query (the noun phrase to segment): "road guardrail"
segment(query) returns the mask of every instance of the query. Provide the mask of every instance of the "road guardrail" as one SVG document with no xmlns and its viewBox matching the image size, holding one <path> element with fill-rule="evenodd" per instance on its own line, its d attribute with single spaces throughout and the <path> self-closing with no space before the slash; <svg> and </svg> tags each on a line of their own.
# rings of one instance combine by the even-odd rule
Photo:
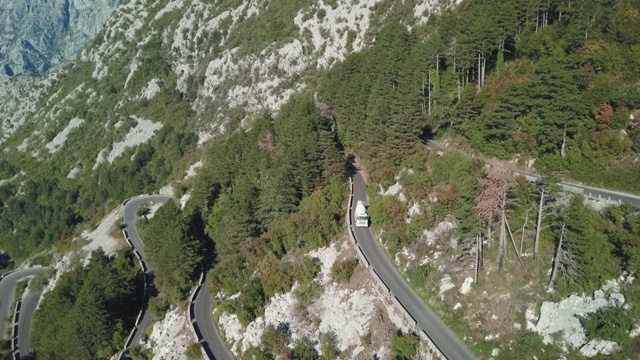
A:
<svg viewBox="0 0 640 360">
<path fill-rule="evenodd" d="M 350 175 L 350 196 L 349 207 L 347 215 L 348 234 L 350 239 L 356 248 L 360 262 L 364 267 L 368 268 L 375 283 L 378 284 L 385 294 L 388 294 L 392 302 L 410 324 L 412 324 L 417 329 L 420 336 L 422 338 L 428 343 L 430 349 L 436 352 L 439 357 L 443 359 L 447 359 L 424 330 L 419 328 L 416 320 L 402 304 L 396 296 L 391 291 L 388 285 L 384 282 L 375 269 L 370 263 L 361 248 L 357 243 L 353 229 L 353 225 L 351 219 L 354 186 L 352 177 Z"/>
</svg>

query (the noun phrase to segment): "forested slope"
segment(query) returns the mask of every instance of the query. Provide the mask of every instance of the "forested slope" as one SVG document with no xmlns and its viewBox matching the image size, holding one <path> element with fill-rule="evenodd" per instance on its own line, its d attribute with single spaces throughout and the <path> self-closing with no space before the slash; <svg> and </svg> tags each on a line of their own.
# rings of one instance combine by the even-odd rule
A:
<svg viewBox="0 0 640 360">
<path fill-rule="evenodd" d="M 443 251 L 452 266 L 442 268 L 453 274 L 473 268 L 469 260 L 475 235 L 490 236 L 501 233 L 499 244 L 487 250 L 487 274 L 515 273 L 518 279 L 488 275 L 479 286 L 504 285 L 509 292 L 535 277 L 534 305 L 545 299 L 546 271 L 561 239 L 574 250 L 580 269 L 577 276 L 558 277 L 556 295 L 595 290 L 602 280 L 636 268 L 639 257 L 637 215 L 632 207 L 612 208 L 602 215 L 585 207 L 581 201 L 564 199 L 549 183 L 558 176 L 638 192 L 640 118 L 639 2 L 630 0 L 540 1 L 468 1 L 440 14 L 433 10 L 425 26 L 415 5 L 386 2 L 281 3 L 236 2 L 162 1 L 152 4 L 139 0 L 122 5 L 83 58 L 54 76 L 21 124 L 10 122 L 0 158 L 0 246 L 17 260 L 55 245 L 65 250 L 79 232 L 127 197 L 157 190 L 172 180 L 180 181 L 187 166 L 201 158 L 207 165 L 192 182 L 179 184 L 179 196 L 190 190 L 191 198 L 183 210 L 172 203 L 144 226 L 162 295 L 150 306 L 159 313 L 184 299 L 201 266 L 215 264 L 210 277 L 213 291 L 234 298 L 223 301 L 218 309 L 236 314 L 244 326 L 262 313 L 269 298 L 299 284 L 298 301 L 307 301 L 321 291 L 311 283 L 320 265 L 302 253 L 331 243 L 343 229 L 347 174 L 356 155 L 369 176 L 372 218 L 391 257 L 405 250 L 422 255 L 424 230 L 455 218 L 455 235 L 464 246 Z M 466 155 L 489 156 L 531 164 L 551 180 L 535 186 L 511 178 L 501 213 L 524 240 L 524 251 L 533 252 L 532 224 L 542 187 L 547 191 L 546 205 L 560 205 L 545 215 L 537 260 L 518 265 L 513 257 L 499 255 L 506 237 L 499 212 L 484 217 L 476 206 L 488 178 L 482 163 Z M 33 341 L 42 356 L 51 348 L 52 359 L 62 353 L 74 330 L 88 343 L 78 354 L 104 358 L 122 342 L 122 330 L 99 307 L 93 315 L 103 326 L 95 339 L 90 329 L 65 325 L 65 332 Z M 453 314 L 445 301 L 433 306 L 479 355 L 488 357 L 497 340 L 488 343 L 478 317 L 492 313 Z M 497 328 L 496 332 L 518 345 L 501 356 L 539 351 L 551 357 L 558 348 L 541 346 L 539 336 Z M 413 286 L 428 300 L 438 268 L 413 263 L 407 270 Z M 310 353 L 309 344 L 301 341 L 249 349 L 246 356 Z M 397 181 L 423 209 L 421 215 L 408 219 L 406 202 L 376 193 Z M 423 148 L 422 139 L 439 136 L 465 151 L 439 157 Z M 522 316 L 526 308 L 519 302 L 508 310 L 509 321 Z M 78 310 L 66 300 L 59 310 L 75 321 Z M 65 141 L 57 138 L 74 120 L 81 119 L 81 128 L 68 131 Z M 354 10 L 358 15 L 343 21 L 339 13 Z M 635 316 L 637 303 L 631 298 L 628 316 Z M 488 307 L 494 300 L 480 297 L 478 303 Z M 101 289 L 86 290 L 88 300 Z M 131 134 L 149 134 L 140 142 Z M 53 325 L 53 308 L 45 312 Z M 36 328 L 48 327 L 36 317 Z M 118 278 L 133 285 L 135 278 Z M 121 254 L 112 262 L 131 257 Z"/>
<path fill-rule="evenodd" d="M 129 333 L 141 306 L 143 288 L 142 273 L 132 252 L 128 250 L 119 252 L 116 256 L 108 257 L 100 250 L 93 253 L 89 264 L 85 268 L 78 263 L 71 272 L 64 275 L 54 290 L 45 296 L 34 317 L 31 342 L 37 359 L 109 359 L 121 348 Z"/>
<path fill-rule="evenodd" d="M 374 46 L 350 57 L 333 68 L 320 92 L 322 100 L 332 105 L 344 131 L 342 135 L 347 146 L 352 146 L 363 156 L 380 161 L 398 151 L 406 153 L 413 134 L 422 131 L 426 136 L 445 135 L 459 139 L 486 155 L 506 159 L 519 158 L 521 166 L 530 158 L 536 158 L 536 168 L 540 171 L 613 188 L 637 191 L 638 155 L 640 148 L 640 128 L 637 121 L 640 102 L 638 53 L 640 20 L 637 1 L 525 1 L 467 2 L 435 19 L 429 27 L 410 33 L 398 26 L 389 25 L 377 38 Z M 386 138 L 383 151 L 377 146 Z"/>
</svg>

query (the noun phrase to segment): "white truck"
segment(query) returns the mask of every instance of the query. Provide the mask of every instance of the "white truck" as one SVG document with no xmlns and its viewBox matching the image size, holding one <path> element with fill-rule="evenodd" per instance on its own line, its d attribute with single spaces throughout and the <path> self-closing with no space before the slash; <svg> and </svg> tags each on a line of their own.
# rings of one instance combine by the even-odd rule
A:
<svg viewBox="0 0 640 360">
<path fill-rule="evenodd" d="M 355 226 L 358 227 L 368 227 L 369 225 L 369 219 L 368 215 L 366 211 L 366 208 L 363 202 L 359 200 L 356 205 L 355 212 Z"/>
</svg>

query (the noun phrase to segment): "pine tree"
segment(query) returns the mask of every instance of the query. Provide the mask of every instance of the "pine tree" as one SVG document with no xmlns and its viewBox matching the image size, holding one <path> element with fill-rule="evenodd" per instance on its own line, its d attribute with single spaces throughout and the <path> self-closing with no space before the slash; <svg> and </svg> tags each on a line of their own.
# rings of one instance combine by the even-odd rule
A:
<svg viewBox="0 0 640 360">
<path fill-rule="evenodd" d="M 286 162 L 284 164 L 263 170 L 260 179 L 261 188 L 256 210 L 256 217 L 261 226 L 262 232 L 266 232 L 272 224 L 288 215 L 294 211 L 299 201 L 296 191 L 293 185 L 294 181 L 293 176 L 293 172 Z"/>
</svg>

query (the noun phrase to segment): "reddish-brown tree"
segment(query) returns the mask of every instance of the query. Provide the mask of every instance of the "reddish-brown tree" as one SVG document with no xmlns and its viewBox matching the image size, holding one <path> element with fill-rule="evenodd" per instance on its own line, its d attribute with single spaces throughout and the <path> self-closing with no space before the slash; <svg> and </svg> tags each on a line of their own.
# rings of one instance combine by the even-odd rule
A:
<svg viewBox="0 0 640 360">
<path fill-rule="evenodd" d="M 491 234 L 495 219 L 499 216 L 500 220 L 500 234 L 499 267 L 501 270 L 506 246 L 506 223 L 505 210 L 507 202 L 507 196 L 508 192 L 514 185 L 512 176 L 514 168 L 513 164 L 506 162 L 494 162 L 492 167 L 487 170 L 487 175 L 485 179 L 480 180 L 480 184 L 482 191 L 475 201 L 475 208 L 477 216 L 487 225 L 487 229 L 489 241 L 489 246 L 491 246 L 492 238 Z"/>
<path fill-rule="evenodd" d="M 610 125 L 614 112 L 612 106 L 607 103 L 602 103 L 598 108 L 596 112 L 595 119 L 596 120 L 598 124 L 605 127 L 609 125 Z"/>
</svg>

